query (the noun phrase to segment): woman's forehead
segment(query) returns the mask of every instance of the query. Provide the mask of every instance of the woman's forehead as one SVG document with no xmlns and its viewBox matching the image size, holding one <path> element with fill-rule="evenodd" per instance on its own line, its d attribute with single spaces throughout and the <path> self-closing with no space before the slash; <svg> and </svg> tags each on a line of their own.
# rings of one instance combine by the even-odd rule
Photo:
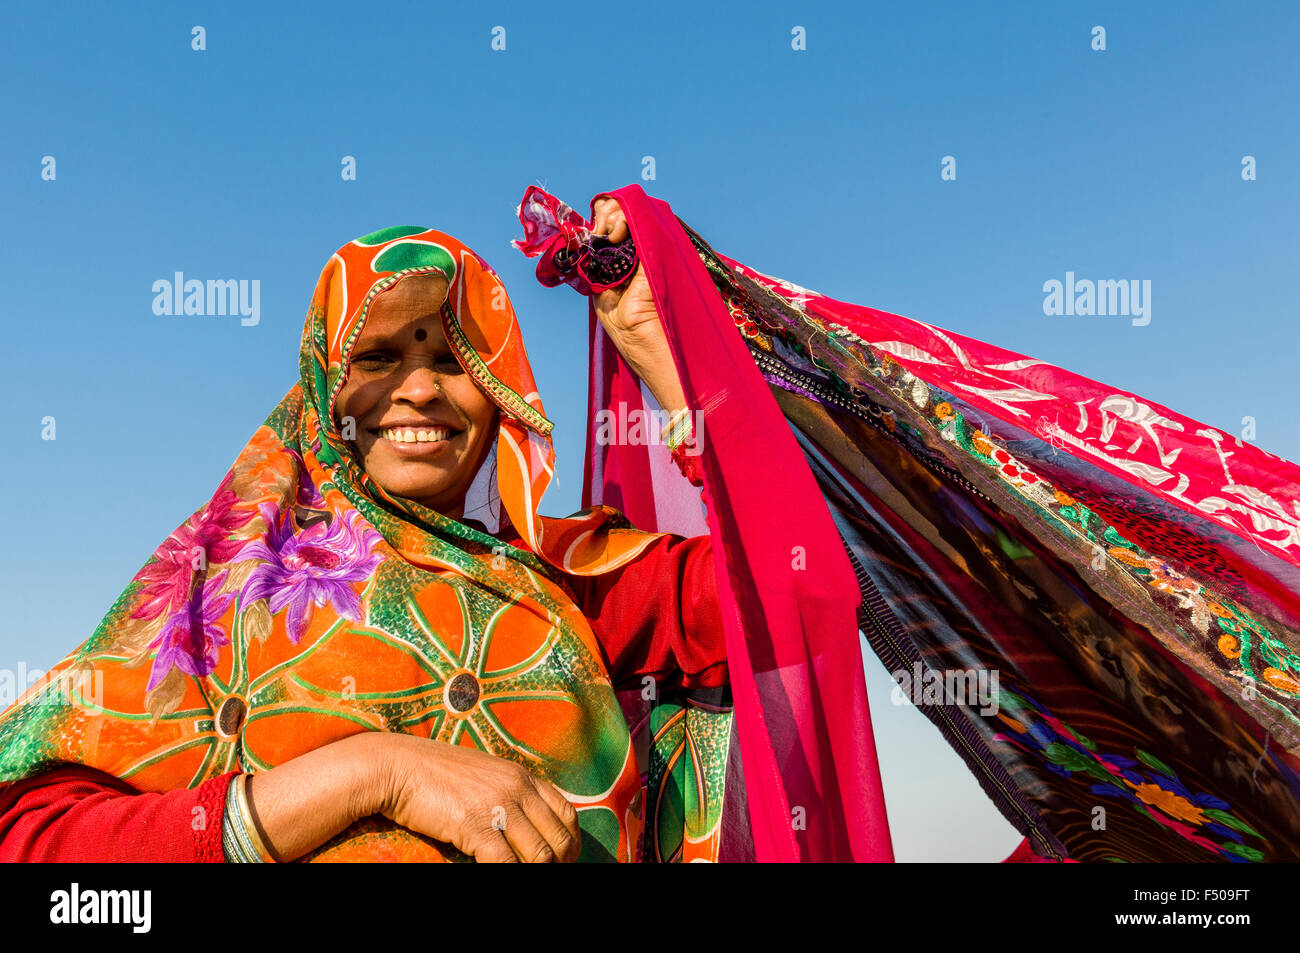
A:
<svg viewBox="0 0 1300 953">
<path fill-rule="evenodd" d="M 448 295 L 449 285 L 445 278 L 437 274 L 421 274 L 401 277 L 396 282 L 377 294 L 371 302 L 370 309 L 372 313 L 377 309 L 384 310 L 424 310 L 436 314 L 439 308 Z"/>
<path fill-rule="evenodd" d="M 424 329 L 439 339 L 443 338 L 439 313 L 448 291 L 447 281 L 439 276 L 420 275 L 401 279 L 395 285 L 376 296 L 370 303 L 361 335 L 362 339 L 408 335 L 417 328 Z"/>
</svg>

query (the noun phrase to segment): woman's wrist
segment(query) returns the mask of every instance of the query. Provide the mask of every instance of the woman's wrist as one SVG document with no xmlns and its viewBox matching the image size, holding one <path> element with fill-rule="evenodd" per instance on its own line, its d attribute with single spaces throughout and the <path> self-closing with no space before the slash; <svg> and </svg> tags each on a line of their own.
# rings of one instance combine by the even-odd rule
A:
<svg viewBox="0 0 1300 953">
<path fill-rule="evenodd" d="M 381 814 L 397 796 L 395 777 L 397 759 L 393 757 L 393 733 L 384 731 L 367 731 L 345 738 L 333 744 L 343 756 L 347 774 L 352 779 L 348 786 L 350 796 L 347 812 L 350 824 L 372 815 Z"/>
<path fill-rule="evenodd" d="M 385 814 L 401 795 L 400 759 L 395 752 L 396 742 L 401 736 L 385 730 L 354 735 L 338 743 L 351 747 L 349 758 L 357 774 L 357 780 L 354 786 L 354 799 L 350 810 L 354 822 L 368 816 Z"/>
<path fill-rule="evenodd" d="M 674 451 L 683 444 L 689 441 L 693 434 L 693 430 L 690 411 L 688 407 L 684 407 L 672 413 L 661 431 L 660 436 L 662 442 L 666 443 L 670 451 Z"/>
<path fill-rule="evenodd" d="M 672 413 L 688 405 L 665 333 L 657 321 L 653 323 L 645 323 L 633 330 L 606 327 L 607 334 L 629 368 L 651 393 L 661 408 Z"/>
<path fill-rule="evenodd" d="M 222 820 L 222 845 L 226 861 L 234 863 L 257 863 L 276 862 L 277 858 L 267 848 L 251 810 L 251 804 L 247 796 L 247 786 L 253 775 L 240 774 L 232 778 L 228 788 Z"/>
<path fill-rule="evenodd" d="M 382 812 L 395 796 L 393 773 L 396 761 L 391 756 L 391 737 L 388 732 L 363 732 L 313 750 L 250 778 L 246 805 L 268 854 L 278 860 L 293 861 L 324 843 L 364 817 Z"/>
</svg>

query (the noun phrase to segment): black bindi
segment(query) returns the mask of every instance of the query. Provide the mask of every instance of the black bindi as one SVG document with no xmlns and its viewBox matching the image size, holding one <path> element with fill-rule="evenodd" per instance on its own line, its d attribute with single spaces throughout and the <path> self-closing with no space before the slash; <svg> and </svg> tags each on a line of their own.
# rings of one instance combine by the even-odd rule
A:
<svg viewBox="0 0 1300 953">
<path fill-rule="evenodd" d="M 426 339 L 427 335 L 427 331 L 422 328 L 417 328 L 414 334 L 415 340 L 422 341 Z"/>
</svg>

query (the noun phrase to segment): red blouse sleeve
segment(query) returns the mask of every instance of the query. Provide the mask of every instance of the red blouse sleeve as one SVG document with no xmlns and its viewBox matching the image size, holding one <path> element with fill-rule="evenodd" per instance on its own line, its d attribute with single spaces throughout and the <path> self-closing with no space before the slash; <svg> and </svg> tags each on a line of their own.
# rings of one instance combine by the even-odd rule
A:
<svg viewBox="0 0 1300 953">
<path fill-rule="evenodd" d="M 615 688 L 633 687 L 649 674 L 663 687 L 717 687 L 729 683 L 719 610 L 710 536 L 684 537 L 670 535 L 654 540 L 640 556 L 618 570 L 596 576 L 566 576 L 576 602 L 586 616 L 604 652 Z"/>
<path fill-rule="evenodd" d="M 78 765 L 67 765 L 0 787 L 0 862 L 225 862 L 220 831 L 229 783 L 239 772 L 232 772 L 209 780 L 192 789 L 180 789 L 162 793 L 145 793 L 108 773 Z"/>
<path fill-rule="evenodd" d="M 648 674 L 664 687 L 718 687 L 729 684 L 710 536 L 686 537 L 670 535 L 653 541 L 641 555 L 617 571 L 589 577 L 565 574 L 564 581 L 604 650 L 608 669 L 615 688 L 635 687 Z M 707 508 L 709 500 L 698 461 L 684 443 L 672 452 L 672 458 L 687 481 L 701 488 L 701 500 Z M 518 534 L 508 527 L 502 538 L 518 548 L 525 545 Z"/>
</svg>

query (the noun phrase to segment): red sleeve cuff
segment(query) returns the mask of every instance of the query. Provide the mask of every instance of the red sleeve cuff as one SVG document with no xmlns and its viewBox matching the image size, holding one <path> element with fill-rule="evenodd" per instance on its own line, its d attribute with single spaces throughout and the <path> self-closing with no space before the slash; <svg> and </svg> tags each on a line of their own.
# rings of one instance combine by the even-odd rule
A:
<svg viewBox="0 0 1300 953">
<path fill-rule="evenodd" d="M 240 772 L 231 772 L 206 781 L 191 789 L 179 789 L 162 793 L 142 792 L 113 775 L 80 765 L 67 765 L 0 787 L 0 861 L 51 862 L 139 862 L 224 863 L 221 824 L 229 783 Z"/>
</svg>

